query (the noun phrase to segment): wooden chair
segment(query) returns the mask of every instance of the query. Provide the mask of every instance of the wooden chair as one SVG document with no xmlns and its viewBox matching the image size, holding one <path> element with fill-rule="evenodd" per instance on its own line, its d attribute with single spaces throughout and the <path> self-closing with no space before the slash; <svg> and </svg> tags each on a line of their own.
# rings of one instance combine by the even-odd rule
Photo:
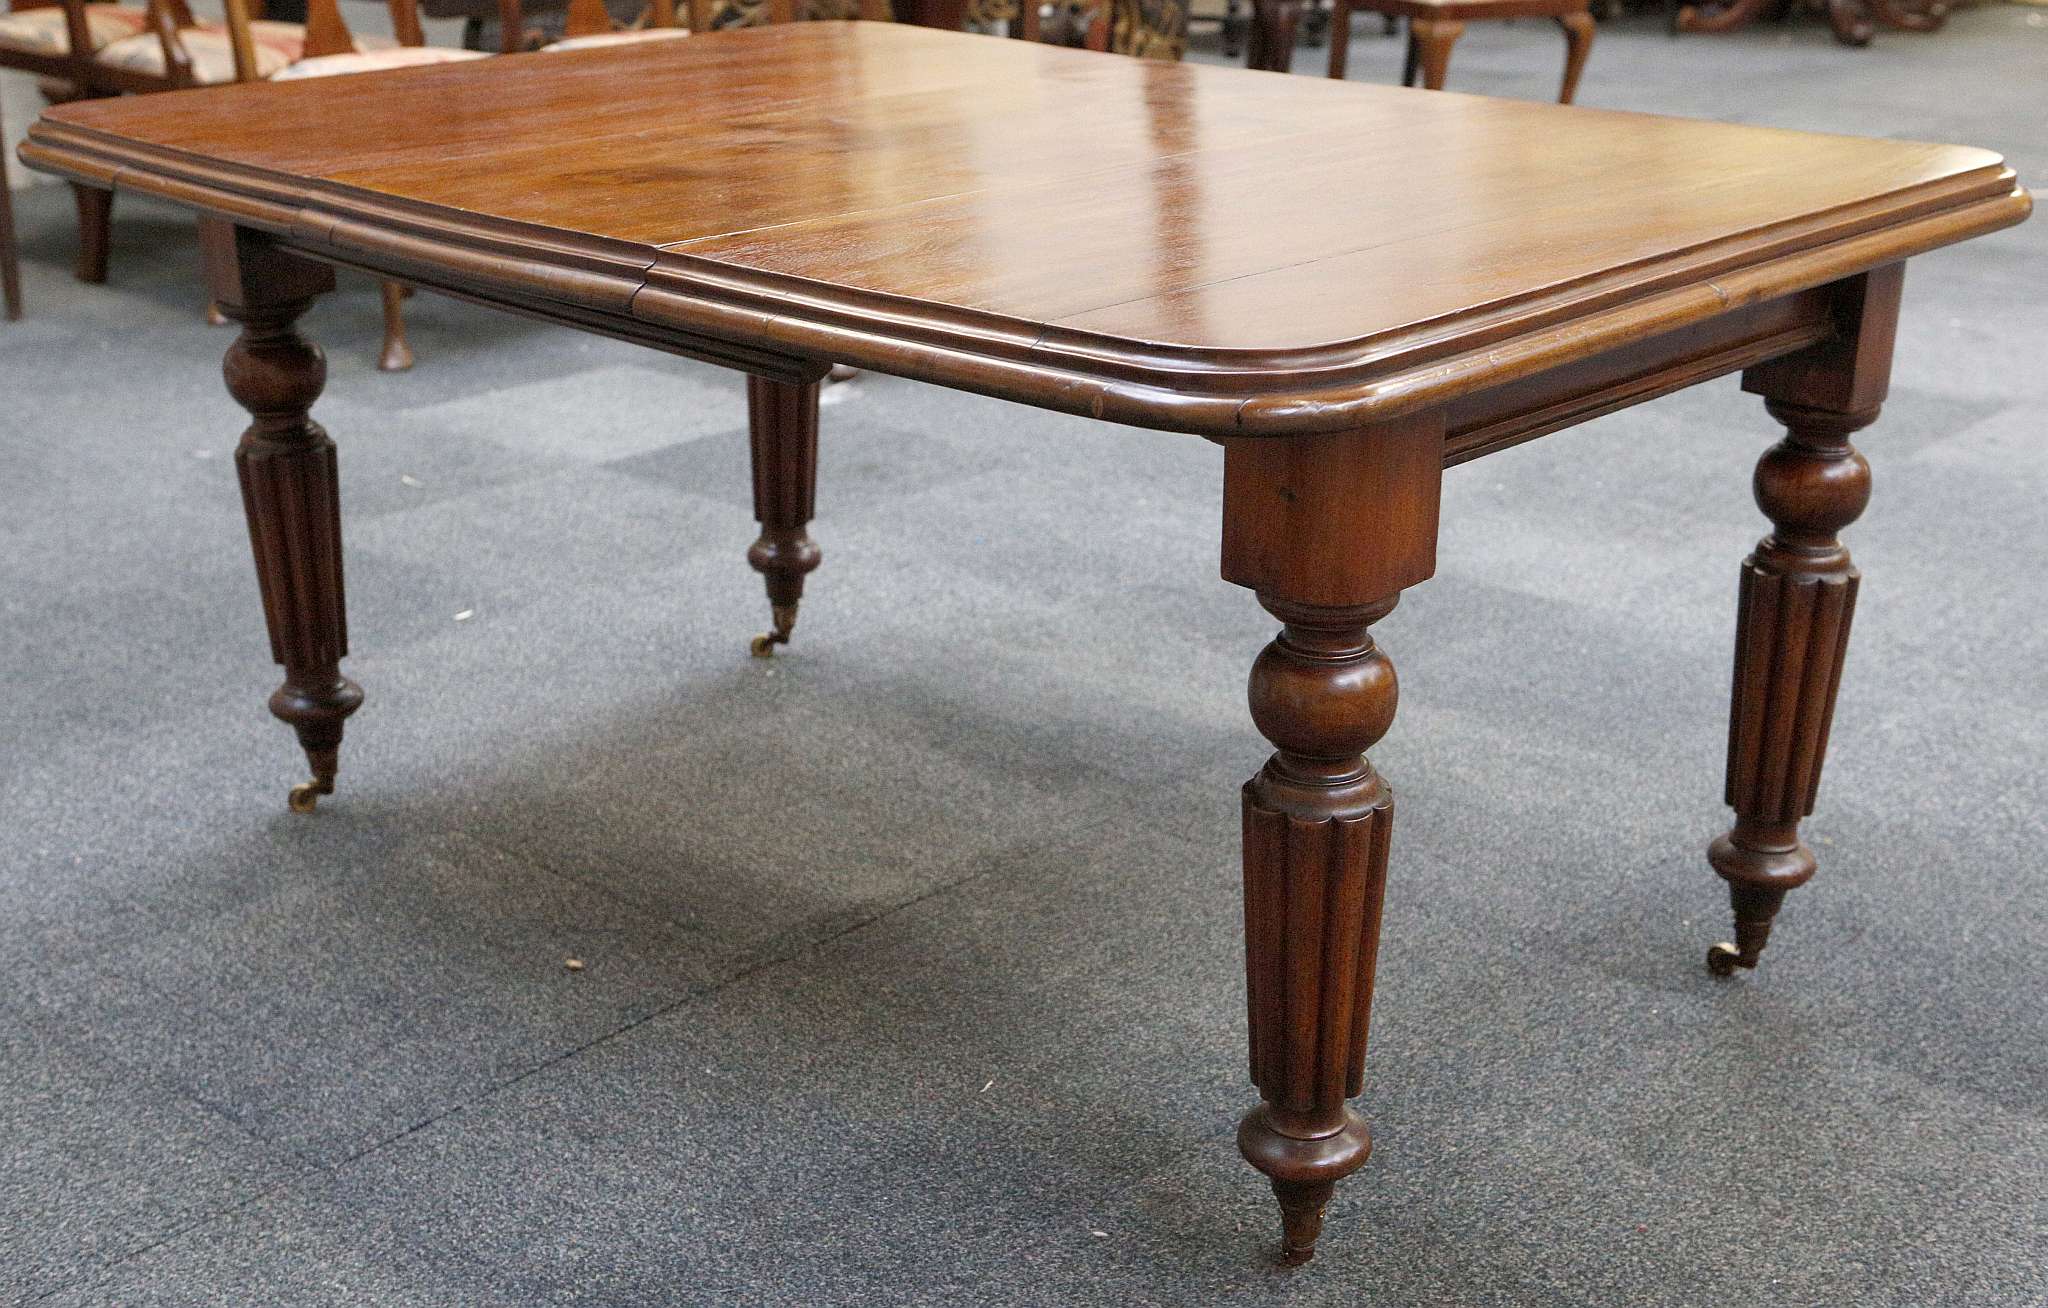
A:
<svg viewBox="0 0 2048 1308">
<path fill-rule="evenodd" d="M 197 22 L 185 0 L 149 0 L 141 7 L 76 0 L 15 0 L 15 8 L 0 19 L 0 65 L 43 76 L 46 97 L 59 100 L 154 92 L 236 81 L 279 80 L 480 57 L 479 53 L 425 46 L 415 0 L 388 0 L 396 39 L 352 36 L 334 0 L 310 0 L 306 24 L 254 20 L 247 0 L 225 0 L 225 22 Z M 74 184 L 81 232 L 77 276 L 90 284 L 107 278 L 112 192 Z M 398 308 L 403 288 L 385 285 L 386 334 L 379 366 L 390 371 L 412 365 Z"/>
<path fill-rule="evenodd" d="M 305 25 L 269 23 L 251 17 L 249 0 L 224 0 L 227 20 L 223 28 L 179 32 L 198 82 L 286 80 L 335 76 L 488 57 L 482 52 L 426 45 L 415 0 L 388 0 L 396 40 L 354 36 L 341 16 L 336 0 L 309 0 Z M 406 337 L 401 302 L 411 291 L 398 282 L 381 281 L 383 336 L 377 367 L 384 371 L 403 371 L 413 366 L 414 356 Z M 119 50 L 112 46 L 100 56 L 104 60 Z"/>
<path fill-rule="evenodd" d="M 0 66 L 37 75 L 46 98 L 54 101 L 173 89 L 191 84 L 185 64 L 173 54 L 174 30 L 180 20 L 193 25 L 182 5 L 93 3 L 86 0 L 14 0 L 9 12 L 0 16 Z M 76 274 L 81 281 L 96 283 L 105 281 L 112 193 L 73 183 L 80 233 Z M 141 37 L 164 44 L 163 70 L 153 75 L 98 64 L 96 55 L 112 43 Z"/>
<path fill-rule="evenodd" d="M 1444 85 L 1452 46 L 1464 30 L 1466 21 L 1534 17 L 1553 19 L 1565 33 L 1567 49 L 1559 103 L 1571 104 L 1594 38 L 1595 24 L 1587 0 L 1336 0 L 1330 32 L 1329 77 L 1342 80 L 1346 70 L 1351 13 L 1356 9 L 1408 20 L 1409 38 L 1402 85 L 1414 86 L 1419 72 L 1425 88 L 1439 91 Z"/>
</svg>

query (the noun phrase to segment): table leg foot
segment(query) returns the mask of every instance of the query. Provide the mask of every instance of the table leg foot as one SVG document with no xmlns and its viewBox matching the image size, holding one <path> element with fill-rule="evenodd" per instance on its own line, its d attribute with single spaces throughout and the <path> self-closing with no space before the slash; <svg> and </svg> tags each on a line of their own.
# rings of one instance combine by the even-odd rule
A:
<svg viewBox="0 0 2048 1308">
<path fill-rule="evenodd" d="M 823 554 L 805 530 L 814 513 L 819 395 L 818 383 L 791 383 L 752 377 L 748 381 L 753 485 L 756 517 L 763 530 L 748 551 L 749 564 L 763 575 L 771 607 L 772 631 L 752 638 L 750 649 L 755 657 L 771 657 L 776 646 L 790 643 L 806 576 L 820 564 Z"/>
</svg>

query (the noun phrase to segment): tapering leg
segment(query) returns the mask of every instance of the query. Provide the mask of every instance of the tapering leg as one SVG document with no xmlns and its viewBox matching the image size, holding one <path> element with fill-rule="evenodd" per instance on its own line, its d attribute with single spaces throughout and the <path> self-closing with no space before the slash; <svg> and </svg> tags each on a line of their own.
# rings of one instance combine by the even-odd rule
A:
<svg viewBox="0 0 2048 1308">
<path fill-rule="evenodd" d="M 1412 28 L 1408 33 L 1405 45 L 1404 62 L 1401 83 L 1403 87 L 1414 87 L 1418 79 L 1420 68 L 1420 59 L 1419 46 Z"/>
<path fill-rule="evenodd" d="M 1591 13 L 1583 10 L 1558 16 L 1557 20 L 1567 40 L 1567 53 L 1559 101 L 1565 105 L 1573 102 L 1581 75 L 1594 40 L 1596 24 Z"/>
<path fill-rule="evenodd" d="M 1365 756 L 1393 722 L 1397 696 L 1394 669 L 1368 629 L 1394 608 L 1401 590 L 1433 572 L 1443 429 L 1441 415 L 1426 415 L 1364 431 L 1326 437 L 1226 440 L 1223 576 L 1254 591 L 1283 628 L 1255 660 L 1247 688 L 1252 720 L 1276 751 L 1241 793 L 1250 1070 L 1264 1102 L 1242 1120 L 1239 1150 L 1270 1181 L 1282 1212 L 1284 1263 L 1310 1260 L 1336 1183 L 1365 1164 L 1372 1145 L 1366 1122 L 1346 1101 L 1361 1088 L 1392 817 L 1392 793 Z"/>
<path fill-rule="evenodd" d="M 1392 794 L 1364 755 L 1392 723 L 1397 693 L 1393 666 L 1375 645 L 1367 627 L 1393 609 L 1395 599 L 1350 609 L 1297 605 L 1262 594 L 1261 602 L 1286 625 L 1253 666 L 1249 691 L 1252 718 L 1277 751 L 1243 791 L 1243 847 L 1252 1077 L 1265 1102 L 1242 1121 L 1237 1139 L 1245 1157 L 1269 1177 L 1284 1217 L 1283 1261 L 1295 1265 L 1311 1258 L 1335 1183 L 1363 1165 L 1371 1150 L 1370 1129 L 1345 1101 L 1360 1092 L 1392 817 Z"/>
<path fill-rule="evenodd" d="M 805 531 L 814 513 L 817 449 L 819 389 L 818 383 L 792 383 L 749 376 L 748 389 L 755 513 L 763 531 L 748 551 L 749 564 L 764 575 L 773 618 L 773 630 L 752 640 L 751 650 L 758 657 L 771 656 L 776 645 L 788 643 L 795 624 L 806 575 L 820 565 L 821 551 Z"/>
<path fill-rule="evenodd" d="M 380 283 L 383 326 L 383 338 L 378 365 L 380 371 L 391 372 L 406 371 L 413 367 L 415 360 L 413 352 L 406 338 L 402 307 L 408 289 L 398 282 L 384 281 Z"/>
<path fill-rule="evenodd" d="M 1452 47 L 1464 30 L 1464 23 L 1459 21 L 1410 19 L 1410 32 L 1425 89 L 1443 90 Z"/>
<path fill-rule="evenodd" d="M 1334 0 L 1330 21 L 1330 39 L 1328 69 L 1328 77 L 1342 81 L 1347 72 L 1351 17 L 1351 0 Z"/>
<path fill-rule="evenodd" d="M 1784 438 L 1762 456 L 1753 479 L 1756 501 L 1773 526 L 1741 568 L 1725 798 L 1737 815 L 1733 828 L 1710 845 L 1709 862 L 1729 886 L 1737 939 L 1710 948 L 1707 965 L 1717 976 L 1756 966 L 1786 893 L 1809 880 L 1817 867 L 1812 850 L 1799 838 L 1799 822 L 1813 811 L 1861 577 L 1837 534 L 1860 516 L 1870 497 L 1870 471 L 1849 437 L 1875 419 L 1885 391 L 1900 285 L 1896 264 L 1838 286 L 1839 338 L 1809 351 L 1750 370 L 1744 388 L 1765 395 L 1767 410 L 1787 428 Z"/>
<path fill-rule="evenodd" d="M 5 167 L 0 167 L 0 306 L 4 306 L 4 317 L 10 321 L 19 320 L 22 315 L 22 302 L 16 233 L 13 214 L 11 190 L 8 186 Z"/>
<path fill-rule="evenodd" d="M 112 190 L 72 182 L 79 232 L 79 245 L 75 275 L 79 281 L 90 284 L 102 284 L 107 280 L 111 231 Z"/>
<path fill-rule="evenodd" d="M 362 702 L 362 690 L 339 671 L 347 649 L 335 444 L 308 413 L 326 380 L 324 356 L 294 325 L 314 297 L 334 286 L 332 269 L 289 255 L 250 233 L 208 221 L 201 233 L 213 293 L 224 313 L 242 326 L 226 355 L 224 371 L 229 392 L 253 416 L 235 455 L 273 657 L 285 668 L 285 680 L 268 701 L 271 712 L 294 729 L 313 774 L 289 793 L 293 810 L 310 813 L 321 795 L 333 793 L 344 721 Z"/>
</svg>

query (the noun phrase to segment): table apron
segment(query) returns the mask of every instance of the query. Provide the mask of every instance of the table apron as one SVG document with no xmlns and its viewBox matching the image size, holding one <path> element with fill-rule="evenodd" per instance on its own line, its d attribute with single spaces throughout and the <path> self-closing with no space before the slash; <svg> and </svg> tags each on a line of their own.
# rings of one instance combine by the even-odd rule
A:
<svg viewBox="0 0 2048 1308">
<path fill-rule="evenodd" d="M 1834 306 L 1840 282 L 1733 309 L 1710 319 L 1632 342 L 1627 346 L 1452 399 L 1446 405 L 1445 466 L 1459 464 L 1722 375 L 1739 371 L 1826 340 L 1836 333 Z"/>
</svg>

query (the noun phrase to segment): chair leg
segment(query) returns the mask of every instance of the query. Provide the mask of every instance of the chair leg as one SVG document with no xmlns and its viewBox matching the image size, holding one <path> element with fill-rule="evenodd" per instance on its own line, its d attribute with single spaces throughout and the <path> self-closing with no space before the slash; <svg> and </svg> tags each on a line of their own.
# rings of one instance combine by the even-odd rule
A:
<svg viewBox="0 0 2048 1308">
<path fill-rule="evenodd" d="M 22 315 L 22 303 L 17 244 L 12 207 L 11 191 L 7 184 L 4 167 L 0 167 L 0 305 L 4 305 L 4 316 L 7 321 L 18 321 Z"/>
<path fill-rule="evenodd" d="M 1448 20 L 1411 20 L 1410 31 L 1424 86 L 1432 90 L 1441 90 L 1444 85 L 1452 47 L 1464 30 L 1463 22 Z"/>
<path fill-rule="evenodd" d="M 1411 29 L 1406 42 L 1402 80 L 1403 87 L 1412 87 L 1416 85 L 1420 66 L 1418 45 L 1415 35 Z"/>
<path fill-rule="evenodd" d="M 109 190 L 72 182 L 71 187 L 76 205 L 80 239 L 75 276 L 79 281 L 90 284 L 103 284 L 107 279 L 113 193 Z"/>
<path fill-rule="evenodd" d="M 412 368 L 415 361 L 414 355 L 406 339 L 402 308 L 407 289 L 398 282 L 386 281 L 381 283 L 383 322 L 383 344 L 378 363 L 379 371 L 402 372 Z"/>
<path fill-rule="evenodd" d="M 1596 24 L 1590 12 L 1584 10 L 1558 16 L 1556 20 L 1563 30 L 1567 43 L 1567 53 L 1559 101 L 1562 105 L 1573 103 L 1580 77 L 1594 40 Z"/>
<path fill-rule="evenodd" d="M 1346 77 L 1351 14 L 1351 0 L 1334 0 L 1330 21 L 1328 76 L 1332 79 L 1341 80 Z"/>
</svg>

